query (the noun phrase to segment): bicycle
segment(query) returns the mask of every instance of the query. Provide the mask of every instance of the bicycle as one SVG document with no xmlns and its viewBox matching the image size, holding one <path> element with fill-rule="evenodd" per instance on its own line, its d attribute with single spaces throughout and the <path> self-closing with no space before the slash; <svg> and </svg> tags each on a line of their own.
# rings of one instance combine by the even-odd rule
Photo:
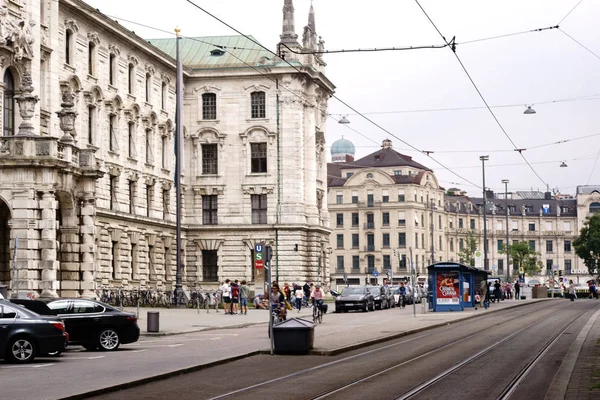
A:
<svg viewBox="0 0 600 400">
<path fill-rule="evenodd" d="M 400 295 L 399 298 L 399 308 L 405 308 L 406 302 L 405 295 Z"/>
<path fill-rule="evenodd" d="M 305 296 L 302 299 L 301 307 L 306 308 L 312 307 L 312 303 L 309 303 L 309 298 Z"/>
<path fill-rule="evenodd" d="M 315 303 L 313 307 L 313 323 L 322 323 L 323 313 L 322 308 L 322 304 L 319 304 L 317 300 L 312 301 Z"/>
</svg>

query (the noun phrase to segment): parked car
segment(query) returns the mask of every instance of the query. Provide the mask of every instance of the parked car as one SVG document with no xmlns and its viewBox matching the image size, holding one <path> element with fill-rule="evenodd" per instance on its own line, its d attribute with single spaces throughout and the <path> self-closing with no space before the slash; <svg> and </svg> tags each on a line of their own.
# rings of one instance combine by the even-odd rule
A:
<svg viewBox="0 0 600 400">
<path fill-rule="evenodd" d="M 393 286 L 391 290 L 394 300 L 393 299 L 395 306 L 400 306 L 400 301 L 399 286 Z M 405 305 L 410 304 L 412 304 L 412 291 L 409 285 L 404 285 L 406 292 L 405 297 Z"/>
<path fill-rule="evenodd" d="M 375 309 L 374 296 L 363 286 L 356 286 L 354 287 L 347 287 L 342 290 L 341 294 L 337 297 L 335 302 L 336 308 L 335 307 L 336 312 L 346 312 L 349 310 L 354 310 L 358 309 L 366 312 L 369 310 L 373 311 Z"/>
<path fill-rule="evenodd" d="M 8 361 L 18 363 L 27 363 L 33 361 L 37 356 L 59 355 L 65 348 L 68 338 L 64 324 L 59 318 L 43 316 L 12 303 L 7 300 L 0 300 L 0 357 Z"/>
<path fill-rule="evenodd" d="M 527 286 L 530 287 L 539 286 L 543 283 L 540 280 L 536 279 L 531 279 L 527 282 Z"/>
<path fill-rule="evenodd" d="M 367 290 L 373 295 L 374 301 L 375 309 L 387 309 L 391 307 L 389 288 L 381 286 L 366 286 Z"/>
<path fill-rule="evenodd" d="M 21 304 L 31 310 L 47 314 L 54 314 L 64 321 L 66 329 L 69 335 L 69 344 L 81 345 L 88 350 L 93 350 L 99 348 L 103 350 L 116 350 L 120 344 L 134 343 L 138 340 L 140 333 L 135 314 L 124 312 L 104 303 L 98 301 L 82 299 L 42 299 L 38 300 L 11 300 L 17 304 Z M 44 310 L 46 305 L 49 310 Z"/>
</svg>

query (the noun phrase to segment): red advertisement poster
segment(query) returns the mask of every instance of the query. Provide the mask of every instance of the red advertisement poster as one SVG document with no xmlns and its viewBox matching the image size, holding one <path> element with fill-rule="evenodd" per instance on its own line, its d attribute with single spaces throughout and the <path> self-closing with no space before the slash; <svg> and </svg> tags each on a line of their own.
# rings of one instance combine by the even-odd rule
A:
<svg viewBox="0 0 600 400">
<path fill-rule="evenodd" d="M 458 272 L 448 272 L 450 273 L 438 274 L 437 277 L 437 304 L 446 305 L 459 304 L 460 300 L 459 295 L 459 285 Z"/>
</svg>

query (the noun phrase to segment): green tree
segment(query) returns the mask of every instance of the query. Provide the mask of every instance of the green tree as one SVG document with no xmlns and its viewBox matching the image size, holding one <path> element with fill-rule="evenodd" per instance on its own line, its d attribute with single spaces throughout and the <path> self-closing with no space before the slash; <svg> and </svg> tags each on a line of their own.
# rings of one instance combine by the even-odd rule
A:
<svg viewBox="0 0 600 400">
<path fill-rule="evenodd" d="M 475 259 L 474 254 L 477 248 L 477 239 L 473 231 L 469 231 L 467 236 L 465 245 L 463 249 L 458 252 L 458 256 L 462 263 L 466 265 L 473 266 L 475 265 Z"/>
<path fill-rule="evenodd" d="M 600 266 L 600 213 L 596 213 L 585 220 L 584 225 L 581 229 L 578 238 L 573 243 L 575 250 L 575 252 L 584 262 L 591 274 L 593 270 L 597 270 Z M 596 273 L 600 273 L 600 271 L 596 271 Z"/>
<path fill-rule="evenodd" d="M 539 274 L 543 265 L 539 258 L 539 254 L 530 248 L 528 241 L 520 241 L 510 246 L 510 257 L 514 268 L 520 271 L 522 268 L 526 275 L 532 275 Z M 501 254 L 506 254 L 506 245 L 504 245 L 500 251 Z"/>
</svg>

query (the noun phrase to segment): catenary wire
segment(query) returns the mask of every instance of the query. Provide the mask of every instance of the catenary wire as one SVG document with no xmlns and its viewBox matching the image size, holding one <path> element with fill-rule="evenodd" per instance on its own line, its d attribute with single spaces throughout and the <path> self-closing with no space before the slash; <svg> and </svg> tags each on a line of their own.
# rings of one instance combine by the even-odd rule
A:
<svg viewBox="0 0 600 400">
<path fill-rule="evenodd" d="M 557 25 L 560 25 L 563 21 L 569 17 L 572 12 L 584 1 L 582 0 L 580 0 L 565 16 L 561 19 Z"/>
<path fill-rule="evenodd" d="M 333 93 L 328 88 L 322 87 L 322 89 L 326 91 L 334 98 L 349 109 L 356 113 L 364 119 L 383 131 L 401 142 L 417 151 L 420 151 L 415 146 L 397 136 L 374 121 L 361 113 L 353 107 Z M 203 8 L 197 4 L 190 0 L 185 0 L 190 4 L 221 23 L 264 49 L 277 57 L 277 54 L 254 39 L 250 37 Z M 437 164 L 459 178 L 477 186 L 477 185 L 466 178 L 461 176 L 447 167 L 436 159 L 428 155 L 429 158 Z M 287 64 L 301 74 L 304 74 L 299 68 L 288 61 L 282 58 L 282 60 Z"/>
<path fill-rule="evenodd" d="M 579 41 L 572 36 L 570 35 L 562 29 L 559 29 L 560 33 L 561 32 L 569 38 L 576 43 L 581 47 L 586 50 L 595 57 L 599 59 L 600 59 L 600 55 L 597 54 L 593 51 L 584 45 Z"/>
<path fill-rule="evenodd" d="M 592 177 L 597 165 L 599 157 L 600 157 L 600 151 L 599 151 L 596 156 L 594 164 L 591 170 L 586 184 L 589 185 L 592 178 Z"/>
<path fill-rule="evenodd" d="M 456 52 L 455 48 L 451 47 L 454 55 L 457 60 L 471 83 L 489 111 L 497 125 L 498 125 L 504 134 L 508 139 L 516 150 L 519 148 L 516 145 L 513 140 L 500 122 L 491 108 L 490 108 L 488 103 L 471 76 L 460 58 Z M 415 0 L 416 3 L 422 11 L 443 40 L 447 43 L 449 43 L 425 10 L 421 5 L 418 0 Z M 518 152 L 524 160 L 532 171 L 544 185 L 549 186 L 541 177 L 538 173 L 529 162 L 522 152 Z"/>
</svg>

